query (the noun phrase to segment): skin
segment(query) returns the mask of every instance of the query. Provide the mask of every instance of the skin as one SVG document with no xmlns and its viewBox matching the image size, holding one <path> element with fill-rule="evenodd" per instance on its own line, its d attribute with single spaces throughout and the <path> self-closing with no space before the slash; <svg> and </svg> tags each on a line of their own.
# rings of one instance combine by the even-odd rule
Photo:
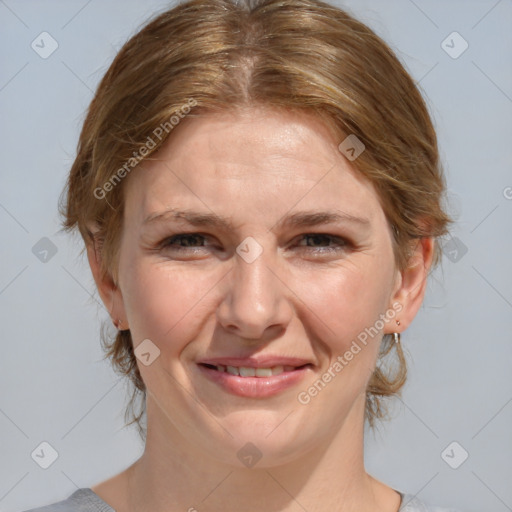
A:
<svg viewBox="0 0 512 512">
<path fill-rule="evenodd" d="M 254 107 L 248 110 L 184 119 L 153 161 L 144 163 L 127 178 L 123 234 L 121 244 L 118 282 L 99 278 L 99 255 L 88 246 L 88 257 L 101 297 L 114 319 L 121 319 L 121 327 L 130 329 L 135 347 L 148 338 L 160 349 L 160 355 L 149 367 L 137 362 L 147 389 L 148 436 L 143 456 L 125 471 L 92 489 L 117 512 L 193 510 L 206 511 L 234 510 L 257 512 L 287 511 L 397 512 L 401 500 L 397 492 L 365 472 L 363 458 L 364 392 L 375 365 L 382 334 L 405 331 L 420 308 L 433 252 L 432 238 L 418 240 L 408 269 L 399 273 L 395 268 L 390 229 L 373 186 L 358 175 L 338 149 L 338 143 L 320 120 L 310 114 L 274 111 Z M 267 355 L 302 357 L 312 364 L 301 382 L 267 399 L 233 396 L 198 372 L 197 360 L 205 357 Z M 296 397 L 324 374 L 361 333 L 398 302 L 402 310 L 305 406 Z M 199 227 L 171 219 L 144 228 L 144 218 L 172 207 L 226 216 L 233 224 L 233 228 Z M 277 224 L 295 212 L 328 210 L 347 213 L 367 219 L 367 224 L 345 222 L 295 227 Z M 251 264 L 243 260 L 235 250 L 246 237 L 253 237 L 264 250 Z M 237 452 L 250 440 L 263 456 L 253 468 L 247 468 L 237 457 Z M 160 243 L 179 233 L 199 233 L 206 236 L 183 239 L 165 247 Z M 316 238 L 304 236 L 313 233 L 332 236 Z"/>
</svg>

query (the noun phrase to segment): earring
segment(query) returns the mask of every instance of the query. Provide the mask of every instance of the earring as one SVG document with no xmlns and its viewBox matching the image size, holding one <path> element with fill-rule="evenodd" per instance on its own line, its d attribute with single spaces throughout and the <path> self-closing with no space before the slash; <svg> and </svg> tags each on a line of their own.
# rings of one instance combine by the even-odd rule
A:
<svg viewBox="0 0 512 512">
<path fill-rule="evenodd" d="M 399 344 L 401 336 L 400 332 L 395 332 L 394 334 L 393 332 L 394 342 Z M 398 320 L 396 320 L 397 325 L 400 325 L 400 321 Z"/>
<path fill-rule="evenodd" d="M 114 320 L 113 319 L 113 323 L 116 328 L 116 329 L 120 330 L 120 327 L 121 321 L 118 319 Z"/>
</svg>

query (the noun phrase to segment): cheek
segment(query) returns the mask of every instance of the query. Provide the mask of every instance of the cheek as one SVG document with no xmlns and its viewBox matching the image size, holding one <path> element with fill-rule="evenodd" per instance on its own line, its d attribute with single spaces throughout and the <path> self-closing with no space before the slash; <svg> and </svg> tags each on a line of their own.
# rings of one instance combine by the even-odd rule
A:
<svg viewBox="0 0 512 512">
<path fill-rule="evenodd" d="M 160 348 L 161 352 L 178 354 L 200 328 L 205 310 L 208 305 L 208 293 L 218 280 L 211 272 L 199 272 L 183 268 L 170 268 L 168 263 L 158 263 L 141 260 L 133 266 L 126 288 L 125 301 L 131 319 L 130 326 L 135 344 L 148 337 Z"/>
<path fill-rule="evenodd" d="M 303 323 L 312 326 L 313 335 L 321 341 L 331 356 L 336 357 L 346 351 L 357 337 L 368 328 L 374 325 L 380 314 L 384 312 L 387 305 L 388 295 L 387 285 L 388 277 L 374 265 L 369 265 L 367 259 L 362 257 L 360 266 L 355 263 L 341 266 L 337 269 L 329 269 L 324 272 L 315 271 L 312 275 L 302 275 L 300 279 L 296 279 L 297 294 L 307 306 L 302 308 L 307 318 Z"/>
<path fill-rule="evenodd" d="M 326 430 L 331 425 L 327 420 L 336 423 L 346 417 L 357 398 L 364 405 L 364 394 L 369 380 L 374 371 L 381 339 L 380 332 L 370 330 L 387 307 L 386 276 L 380 275 L 376 268 L 362 267 L 365 271 L 358 271 L 354 268 L 331 272 L 308 281 L 310 285 L 300 293 L 309 299 L 304 301 L 308 307 L 303 308 L 305 316 L 301 322 L 312 331 L 306 334 L 311 340 L 321 367 L 317 375 L 304 385 L 297 397 L 299 403 L 307 407 L 311 416 L 326 417 Z M 326 406 L 332 412 L 328 419 L 325 414 Z"/>
</svg>

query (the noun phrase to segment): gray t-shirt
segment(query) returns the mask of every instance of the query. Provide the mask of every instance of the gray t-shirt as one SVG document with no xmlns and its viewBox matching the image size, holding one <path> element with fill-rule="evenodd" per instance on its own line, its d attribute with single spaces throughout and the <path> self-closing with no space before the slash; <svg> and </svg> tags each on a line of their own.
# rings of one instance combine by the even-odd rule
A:
<svg viewBox="0 0 512 512">
<path fill-rule="evenodd" d="M 25 512 L 116 512 L 89 488 L 83 488 L 76 491 L 66 500 L 53 504 Z M 458 512 L 454 509 L 442 508 L 428 505 L 412 495 L 397 491 L 401 495 L 402 500 L 399 512 Z"/>
</svg>

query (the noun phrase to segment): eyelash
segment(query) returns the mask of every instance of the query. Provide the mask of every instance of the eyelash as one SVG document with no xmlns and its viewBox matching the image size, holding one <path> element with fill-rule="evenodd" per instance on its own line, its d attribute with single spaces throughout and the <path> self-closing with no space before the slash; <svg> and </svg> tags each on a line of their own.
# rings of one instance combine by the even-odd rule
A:
<svg viewBox="0 0 512 512">
<path fill-rule="evenodd" d="M 321 233 L 304 233 L 301 240 L 307 240 L 307 237 L 314 238 L 319 237 L 330 241 L 336 243 L 336 246 L 321 247 L 308 246 L 300 245 L 300 247 L 305 247 L 310 248 L 314 254 L 325 254 L 345 250 L 351 246 L 350 242 L 344 238 L 333 235 Z M 173 250 L 180 251 L 196 252 L 197 249 L 201 250 L 205 247 L 204 245 L 194 246 L 180 246 L 182 245 L 173 246 L 172 244 L 177 241 L 192 238 L 206 240 L 207 236 L 197 233 L 184 233 L 165 238 L 160 244 L 160 248 L 165 249 L 172 248 Z"/>
</svg>

